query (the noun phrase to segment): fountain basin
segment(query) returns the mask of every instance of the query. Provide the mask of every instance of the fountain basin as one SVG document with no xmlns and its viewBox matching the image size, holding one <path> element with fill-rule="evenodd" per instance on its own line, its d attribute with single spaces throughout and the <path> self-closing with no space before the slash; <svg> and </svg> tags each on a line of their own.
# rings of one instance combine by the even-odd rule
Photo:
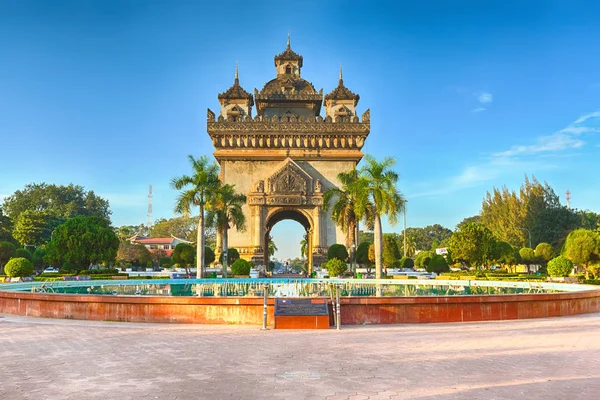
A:
<svg viewBox="0 0 600 400">
<path fill-rule="evenodd" d="M 596 286 L 530 282 L 449 281 L 339 280 L 271 280 L 243 279 L 239 280 L 204 280 L 126 281 L 117 285 L 112 281 L 56 282 L 51 289 L 55 292 L 48 292 L 49 282 L 45 288 L 46 292 L 38 292 L 43 284 L 39 282 L 4 285 L 0 286 L 0 313 L 55 318 L 115 321 L 218 324 L 261 324 L 263 313 L 262 285 L 269 283 L 269 296 L 327 298 L 327 288 L 337 284 L 360 289 L 380 285 L 387 296 L 354 295 L 349 288 L 341 299 L 341 320 L 344 325 L 482 321 L 491 320 L 537 318 L 600 312 L 600 290 Z M 112 294 L 114 290 L 107 290 L 106 295 L 87 291 L 90 286 L 143 287 L 147 285 L 179 285 L 191 285 L 201 291 L 206 285 L 229 284 L 238 289 L 236 295 L 188 296 L 165 296 L 137 294 Z M 419 287 L 429 286 L 441 288 L 445 286 L 457 289 L 462 287 L 478 293 L 482 290 L 517 289 L 515 294 L 467 294 L 414 296 L 409 292 Z M 267 325 L 273 325 L 274 297 L 269 297 Z M 86 294 L 60 293 L 61 289 L 85 288 Z M 251 294 L 238 290 L 245 285 L 249 288 L 255 287 Z M 278 286 L 293 288 L 285 292 L 275 292 Z M 307 288 L 313 288 L 307 292 L 301 292 Z M 408 295 L 400 295 L 404 289 Z"/>
</svg>

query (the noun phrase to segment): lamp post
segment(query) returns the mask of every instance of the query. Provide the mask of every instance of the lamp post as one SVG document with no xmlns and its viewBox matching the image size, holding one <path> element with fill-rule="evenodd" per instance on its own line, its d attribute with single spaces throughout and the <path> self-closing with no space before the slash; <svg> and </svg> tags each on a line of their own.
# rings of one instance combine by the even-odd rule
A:
<svg viewBox="0 0 600 400">
<path fill-rule="evenodd" d="M 355 261 L 355 243 L 352 243 L 351 246 L 351 269 L 354 274 L 355 271 L 354 265 Z"/>
<path fill-rule="evenodd" d="M 531 233 L 529 229 L 520 227 L 518 228 L 517 229 L 525 231 L 528 233 L 529 243 L 529 248 L 532 248 Z"/>
</svg>

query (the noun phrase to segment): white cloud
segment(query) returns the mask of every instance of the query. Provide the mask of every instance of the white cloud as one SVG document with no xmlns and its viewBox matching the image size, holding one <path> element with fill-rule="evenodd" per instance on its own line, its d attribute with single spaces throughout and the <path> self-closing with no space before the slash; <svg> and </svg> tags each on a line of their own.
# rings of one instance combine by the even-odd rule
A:
<svg viewBox="0 0 600 400">
<path fill-rule="evenodd" d="M 477 97 L 478 101 L 483 104 L 491 103 L 493 101 L 493 97 L 491 93 L 486 92 L 482 92 L 477 95 Z"/>
<path fill-rule="evenodd" d="M 477 113 L 482 112 L 488 110 L 484 107 L 479 107 L 474 109 L 471 111 Z"/>
<path fill-rule="evenodd" d="M 561 133 L 557 133 L 552 135 L 539 138 L 538 143 L 531 145 L 520 145 L 514 146 L 510 149 L 503 152 L 495 153 L 492 156 L 501 157 L 505 157 L 521 155 L 528 155 L 561 150 L 578 148 L 582 147 L 585 143 L 584 141 L 574 138 L 567 134 Z"/>
<path fill-rule="evenodd" d="M 596 128 L 587 127 L 581 126 L 575 127 L 577 126 L 567 126 L 569 127 L 563 129 L 558 132 L 561 133 L 565 133 L 578 135 L 584 133 L 591 133 L 600 132 L 600 130 Z"/>
<path fill-rule="evenodd" d="M 574 124 L 578 124 L 582 123 L 591 118 L 596 118 L 600 117 L 600 111 L 596 111 L 585 115 L 581 117 L 574 122 Z"/>
</svg>

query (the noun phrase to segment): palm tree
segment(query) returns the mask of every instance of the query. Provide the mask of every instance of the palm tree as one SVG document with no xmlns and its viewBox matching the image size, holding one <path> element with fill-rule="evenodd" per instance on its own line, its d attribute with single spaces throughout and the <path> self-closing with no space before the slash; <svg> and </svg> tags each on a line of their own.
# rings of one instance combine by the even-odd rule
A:
<svg viewBox="0 0 600 400">
<path fill-rule="evenodd" d="M 268 253 L 270 257 L 274 256 L 275 253 L 278 249 L 273 240 L 272 236 L 270 234 L 268 237 Z"/>
<path fill-rule="evenodd" d="M 189 154 L 188 158 L 193 170 L 193 176 L 184 175 L 180 177 L 176 177 L 171 180 L 171 186 L 177 190 L 181 190 L 176 200 L 175 212 L 188 216 L 192 207 L 199 207 L 199 216 L 196 249 L 197 267 L 197 279 L 202 278 L 204 270 L 204 249 L 205 245 L 204 228 L 204 213 L 206 204 L 214 195 L 220 185 L 218 177 L 219 168 L 217 164 L 209 162 L 208 156 L 203 156 L 197 159 Z"/>
<path fill-rule="evenodd" d="M 228 230 L 233 226 L 239 231 L 245 231 L 245 217 L 242 208 L 246 201 L 246 196 L 235 191 L 234 185 L 224 184 L 216 192 L 207 207 L 209 210 L 206 217 L 207 225 L 215 227 L 221 236 L 223 260 L 222 265 L 224 277 L 227 277 L 227 268 L 228 264 L 227 260 L 228 250 Z"/>
<path fill-rule="evenodd" d="M 308 233 L 303 234 L 303 238 L 300 242 L 301 250 L 301 256 L 303 257 L 307 257 L 308 249 Z"/>
<path fill-rule="evenodd" d="M 331 206 L 331 218 L 341 229 L 346 235 L 346 248 L 350 249 L 352 243 L 358 243 L 357 231 L 358 223 L 361 218 L 366 220 L 367 225 L 372 225 L 372 208 L 366 203 L 357 203 L 358 190 L 357 185 L 359 178 L 356 169 L 351 171 L 339 173 L 337 177 L 341 184 L 341 187 L 333 187 L 326 190 L 323 197 L 323 207 L 326 212 Z"/>
<path fill-rule="evenodd" d="M 405 200 L 397 189 L 396 185 L 398 178 L 398 174 L 391 169 L 395 164 L 395 159 L 387 157 L 380 162 L 371 156 L 366 156 L 364 160 L 365 164 L 361 169 L 359 173 L 359 179 L 351 186 L 356 195 L 356 209 L 361 210 L 372 209 L 374 220 L 374 242 L 376 273 L 376 278 L 380 280 L 382 269 L 382 234 L 381 217 L 386 216 L 391 225 L 395 225 L 405 206 Z M 363 218 L 368 217 L 363 214 Z"/>
</svg>

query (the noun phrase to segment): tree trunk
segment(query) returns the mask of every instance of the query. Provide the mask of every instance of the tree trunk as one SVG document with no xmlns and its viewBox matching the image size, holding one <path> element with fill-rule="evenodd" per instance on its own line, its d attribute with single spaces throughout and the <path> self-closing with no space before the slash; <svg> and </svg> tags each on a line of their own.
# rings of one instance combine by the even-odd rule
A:
<svg viewBox="0 0 600 400">
<path fill-rule="evenodd" d="M 200 205 L 199 220 L 198 224 L 197 237 L 197 254 L 196 252 L 197 260 L 197 279 L 202 279 L 204 271 L 204 213 L 204 209 L 203 205 Z"/>
<path fill-rule="evenodd" d="M 382 277 L 382 232 L 381 221 L 380 217 L 377 213 L 375 216 L 374 233 L 374 245 L 375 257 L 376 275 L 376 279 L 381 279 Z"/>
<path fill-rule="evenodd" d="M 226 225 L 223 229 L 223 233 L 221 241 L 223 252 L 223 261 L 222 263 L 223 275 L 225 279 L 227 277 L 228 257 L 228 228 Z"/>
</svg>

